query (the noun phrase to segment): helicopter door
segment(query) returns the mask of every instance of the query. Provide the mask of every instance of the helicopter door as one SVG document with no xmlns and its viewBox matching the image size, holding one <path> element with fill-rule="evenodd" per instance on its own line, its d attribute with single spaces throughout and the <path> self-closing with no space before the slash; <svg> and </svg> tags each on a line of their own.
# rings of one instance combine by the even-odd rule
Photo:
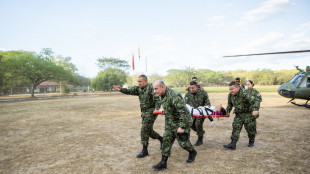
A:
<svg viewBox="0 0 310 174">
<path fill-rule="evenodd" d="M 308 101 L 310 98 L 310 74 L 308 75 L 307 75 L 303 78 L 297 78 L 300 79 L 299 83 L 297 87 L 297 89 L 295 93 L 295 98 L 307 99 Z M 296 81 L 298 81 L 297 79 Z"/>
</svg>

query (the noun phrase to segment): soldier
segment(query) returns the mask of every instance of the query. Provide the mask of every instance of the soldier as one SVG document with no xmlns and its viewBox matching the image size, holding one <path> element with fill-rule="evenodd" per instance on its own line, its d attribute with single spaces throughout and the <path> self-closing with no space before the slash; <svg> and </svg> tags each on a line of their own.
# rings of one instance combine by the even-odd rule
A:
<svg viewBox="0 0 310 174">
<path fill-rule="evenodd" d="M 198 81 L 197 77 L 192 77 L 192 81 L 195 81 L 197 84 L 198 89 L 204 90 L 203 86 L 196 81 Z M 189 84 L 186 88 L 186 91 L 189 91 Z"/>
<path fill-rule="evenodd" d="M 139 95 L 141 114 L 142 121 L 141 134 L 141 142 L 143 146 L 143 148 L 141 152 L 135 157 L 140 158 L 142 158 L 148 155 L 148 150 L 147 150 L 149 138 L 150 137 L 153 139 L 158 139 L 161 143 L 160 147 L 162 147 L 163 139 L 158 133 L 153 130 L 153 125 L 157 117 L 157 115 L 153 114 L 153 112 L 155 108 L 156 99 L 154 98 L 158 98 L 154 93 L 152 84 L 147 82 L 147 76 L 141 74 L 138 78 L 138 82 L 139 86 L 134 86 L 128 89 L 124 88 L 122 88 L 119 86 L 113 85 L 113 88 L 125 94 L 135 95 Z"/>
<path fill-rule="evenodd" d="M 254 98 L 260 102 L 262 101 L 262 97 L 259 92 L 260 91 L 258 91 L 252 87 L 254 87 L 254 84 L 252 80 L 248 80 L 246 83 L 246 85 L 248 89 L 247 89 L 249 93 L 250 93 L 252 98 Z M 252 141 L 251 139 L 248 145 L 248 147 L 250 147 L 254 146 L 254 138 Z M 259 114 L 256 115 L 258 116 L 254 117 L 257 119 L 259 116 Z M 256 130 L 256 123 L 255 125 L 255 132 Z"/>
<path fill-rule="evenodd" d="M 241 85 L 241 80 L 238 76 L 235 80 L 237 84 L 238 82 L 239 87 L 243 89 L 245 89 L 245 87 L 242 83 Z"/>
<path fill-rule="evenodd" d="M 248 91 L 244 90 L 239 87 L 237 82 L 233 81 L 229 84 L 230 95 L 229 93 L 228 98 L 227 112 L 228 116 L 229 114 L 232 109 L 232 107 L 235 107 L 234 111 L 235 115 L 234 120 L 232 124 L 233 127 L 231 139 L 231 143 L 227 144 L 228 145 L 223 145 L 224 147 L 233 150 L 237 149 L 236 148 L 236 144 L 239 138 L 239 136 L 243 126 L 243 124 L 248 134 L 249 142 L 248 146 L 251 147 L 254 145 L 254 141 L 256 133 L 256 119 L 258 115 L 258 111 L 260 107 L 260 104 L 261 100 L 258 100 L 254 97 Z"/>
<path fill-rule="evenodd" d="M 165 86 L 164 82 L 159 80 L 155 82 L 153 87 L 156 95 L 159 96 L 159 103 L 156 108 L 157 108 L 160 103 L 163 108 L 165 115 L 165 131 L 163 137 L 162 159 L 157 165 L 153 165 L 153 168 L 158 170 L 162 169 L 167 168 L 167 162 L 169 155 L 170 157 L 171 149 L 175 139 L 176 139 L 181 147 L 189 152 L 189 156 L 186 162 L 190 163 L 194 161 L 197 154 L 197 152 L 192 145 L 190 141 L 190 127 L 192 123 L 192 118 L 189 112 L 183 99 L 181 94 Z"/>
<path fill-rule="evenodd" d="M 186 104 L 190 105 L 191 106 L 196 109 L 200 106 L 207 106 L 205 105 L 211 106 L 211 104 L 209 100 L 207 92 L 204 90 L 198 89 L 197 83 L 195 81 L 191 81 L 189 87 L 189 92 L 187 92 L 184 99 Z M 197 142 L 193 145 L 197 146 L 201 145 L 203 142 L 203 136 L 205 132 L 203 129 L 203 125 L 205 118 L 194 118 L 193 123 L 191 127 L 193 130 L 197 132 L 198 138 Z"/>
</svg>

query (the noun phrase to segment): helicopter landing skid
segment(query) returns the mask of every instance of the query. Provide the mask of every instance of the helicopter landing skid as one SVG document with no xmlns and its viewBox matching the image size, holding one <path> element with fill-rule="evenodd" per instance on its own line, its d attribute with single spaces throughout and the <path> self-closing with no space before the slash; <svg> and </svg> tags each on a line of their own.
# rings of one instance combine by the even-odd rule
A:
<svg viewBox="0 0 310 174">
<path fill-rule="evenodd" d="M 294 102 L 289 102 L 295 105 L 305 107 L 309 109 L 310 109 L 310 105 L 307 104 L 309 100 L 308 99 L 306 103 L 302 105 L 303 104 L 298 104 Z"/>
</svg>

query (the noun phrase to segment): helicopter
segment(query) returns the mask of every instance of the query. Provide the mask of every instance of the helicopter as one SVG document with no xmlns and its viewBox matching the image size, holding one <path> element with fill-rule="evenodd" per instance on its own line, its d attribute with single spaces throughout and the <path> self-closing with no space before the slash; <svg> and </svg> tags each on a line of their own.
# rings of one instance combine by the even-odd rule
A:
<svg viewBox="0 0 310 174">
<path fill-rule="evenodd" d="M 278 89 L 278 94 L 284 97 L 292 99 L 287 103 L 291 103 L 298 106 L 302 106 L 310 109 L 310 105 L 308 105 L 308 103 L 310 99 L 310 66 L 307 66 L 305 71 L 299 68 L 299 66 L 295 66 L 298 71 L 299 69 L 299 72 L 288 82 L 281 84 Z M 224 57 L 230 57 L 251 56 L 263 55 L 274 54 L 282 54 L 299 53 L 310 52 L 310 50 L 300 50 L 298 51 L 275 52 L 265 53 L 251 54 L 243 55 L 223 56 Z M 298 104 L 292 101 L 296 99 L 298 99 L 307 100 L 305 104 Z"/>
<path fill-rule="evenodd" d="M 308 66 L 306 67 L 306 71 L 304 71 L 297 66 L 296 65 L 296 69 L 300 71 L 288 82 L 281 85 L 278 89 L 278 91 L 279 95 L 280 95 L 287 98 L 291 98 L 291 100 L 289 102 L 298 106 L 303 106 L 310 109 L 310 105 L 307 104 L 310 99 L 310 66 Z M 303 99 L 308 101 L 303 105 L 292 102 L 295 99 Z"/>
</svg>

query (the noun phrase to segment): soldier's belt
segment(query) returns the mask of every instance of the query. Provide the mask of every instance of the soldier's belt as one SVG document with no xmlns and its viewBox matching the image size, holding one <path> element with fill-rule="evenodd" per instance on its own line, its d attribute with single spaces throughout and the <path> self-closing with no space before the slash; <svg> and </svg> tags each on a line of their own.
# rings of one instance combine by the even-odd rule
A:
<svg viewBox="0 0 310 174">
<path fill-rule="evenodd" d="M 251 114 L 251 111 L 239 112 L 234 111 L 234 112 L 236 115 L 247 114 Z"/>
</svg>

